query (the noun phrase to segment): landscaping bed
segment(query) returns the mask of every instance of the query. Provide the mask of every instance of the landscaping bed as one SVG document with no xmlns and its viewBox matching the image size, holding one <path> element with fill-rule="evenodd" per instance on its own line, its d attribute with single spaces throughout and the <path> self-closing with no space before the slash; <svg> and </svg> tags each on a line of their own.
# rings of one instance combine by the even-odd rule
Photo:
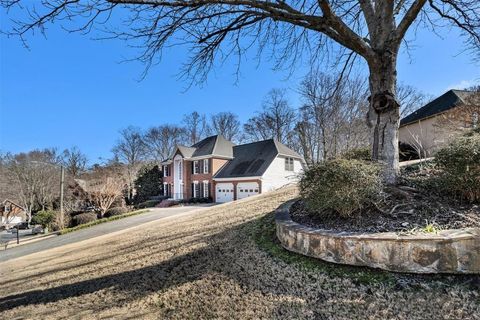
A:
<svg viewBox="0 0 480 320">
<path fill-rule="evenodd" d="M 480 228 L 480 205 L 465 204 L 436 195 L 429 194 L 423 191 L 400 187 L 396 189 L 406 195 L 402 197 L 394 193 L 385 193 L 385 199 L 379 204 L 365 207 L 356 215 L 346 217 L 338 215 L 333 212 L 319 212 L 310 211 L 302 200 L 297 201 L 291 206 L 290 214 L 293 221 L 310 227 L 335 231 L 362 232 L 397 232 L 402 233 L 427 232 L 435 232 L 447 229 Z"/>
<path fill-rule="evenodd" d="M 450 192 L 448 184 L 449 180 L 445 179 L 444 173 L 434 161 L 422 163 L 404 167 L 399 178 L 399 183 L 395 186 L 383 186 L 376 190 L 374 195 L 361 198 L 361 203 L 355 203 L 352 210 L 345 214 L 340 213 L 331 206 L 312 208 L 301 198 L 291 206 L 290 214 L 293 221 L 309 227 L 334 231 L 359 232 L 386 232 L 409 233 L 423 232 L 430 233 L 448 229 L 480 228 L 480 205 L 478 201 L 469 201 Z M 348 181 L 349 185 L 345 187 L 340 184 L 326 191 L 332 193 L 324 200 L 329 201 L 333 198 L 337 198 L 335 205 L 341 206 L 350 199 L 352 190 L 360 188 L 361 181 Z"/>
</svg>

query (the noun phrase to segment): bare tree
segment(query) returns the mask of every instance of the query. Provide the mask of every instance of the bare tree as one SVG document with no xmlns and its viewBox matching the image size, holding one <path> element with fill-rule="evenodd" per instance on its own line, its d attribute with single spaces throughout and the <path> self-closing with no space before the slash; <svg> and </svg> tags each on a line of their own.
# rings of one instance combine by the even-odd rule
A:
<svg viewBox="0 0 480 320">
<path fill-rule="evenodd" d="M 219 134 L 224 136 L 227 140 L 234 141 L 239 141 L 241 138 L 241 124 L 239 120 L 238 121 L 238 116 L 231 112 L 221 112 L 211 116 L 211 129 L 215 134 Z"/>
<path fill-rule="evenodd" d="M 300 120 L 296 128 L 301 149 L 307 161 L 311 163 L 335 157 L 350 149 L 368 145 L 368 128 L 363 120 L 365 112 L 368 108 L 366 79 L 359 77 L 343 78 L 336 74 L 328 75 L 318 71 L 313 71 L 305 77 L 300 86 L 299 91 L 303 99 L 304 104 L 300 111 Z"/>
<path fill-rule="evenodd" d="M 124 29 L 115 28 L 110 36 L 132 41 L 145 49 L 138 58 L 149 66 L 160 58 L 162 48 L 174 43 L 192 43 L 192 60 L 186 66 L 185 73 L 204 81 L 216 58 L 225 60 L 234 55 L 240 56 L 256 44 L 260 53 L 265 52 L 270 44 L 277 67 L 288 66 L 294 67 L 303 55 L 308 54 L 311 62 L 318 61 L 321 52 L 341 53 L 347 63 L 353 61 L 355 56 L 360 56 L 369 68 L 370 104 L 368 114 L 368 122 L 371 128 L 372 153 L 374 159 L 385 163 L 384 172 L 385 182 L 394 183 L 399 172 L 398 157 L 398 132 L 400 109 L 396 91 L 398 54 L 408 30 L 427 25 L 434 33 L 442 23 L 459 28 L 468 46 L 473 49 L 476 56 L 480 56 L 480 2 L 476 0 L 319 0 L 315 1 L 273 0 L 200 0 L 190 1 L 168 0 L 45 0 L 37 5 L 26 0 L 2 0 L 3 6 L 11 9 L 15 4 L 25 9 L 26 18 L 15 23 L 11 32 L 23 38 L 27 33 L 37 30 L 44 31 L 46 23 L 75 21 L 77 17 L 85 19 L 83 25 L 71 27 L 72 31 L 88 32 L 97 23 L 103 26 L 116 8 L 127 7 L 131 14 Z M 331 43 L 337 44 L 339 49 L 335 50 Z"/>
<path fill-rule="evenodd" d="M 43 150 L 34 150 L 27 153 L 11 154 L 7 154 L 3 160 L 5 172 L 8 180 L 11 184 L 11 188 L 17 188 L 18 192 L 18 197 L 22 205 L 26 210 L 28 221 L 30 223 L 33 211 L 41 209 L 52 208 L 54 200 L 59 196 L 60 175 L 59 171 L 56 167 L 60 161 L 55 149 L 45 149 Z"/>
<path fill-rule="evenodd" d="M 401 107 L 400 110 L 400 117 L 402 118 L 408 115 L 417 110 L 423 106 L 427 103 L 433 98 L 420 91 L 416 88 L 412 86 L 404 84 L 399 84 L 397 87 L 397 99 Z"/>
<path fill-rule="evenodd" d="M 205 138 L 210 131 L 206 118 L 204 114 L 200 114 L 195 111 L 191 113 L 184 115 L 183 119 L 183 123 L 186 134 L 186 142 L 190 145 L 194 144 Z"/>
<path fill-rule="evenodd" d="M 78 147 L 75 146 L 71 148 L 64 150 L 62 156 L 62 162 L 65 167 L 67 172 L 74 178 L 78 177 L 82 173 L 86 170 L 87 163 L 88 161 L 86 155 L 82 153 Z"/>
<path fill-rule="evenodd" d="M 273 138 L 285 144 L 290 145 L 292 144 L 292 137 L 295 124 L 296 116 L 295 110 L 291 107 L 287 99 L 285 90 L 279 89 L 272 89 L 267 95 L 262 104 L 262 111 L 247 121 L 244 126 L 244 132 L 247 139 L 252 141 L 269 139 Z"/>
<path fill-rule="evenodd" d="M 125 194 L 125 191 L 128 187 L 128 180 L 129 178 L 125 169 L 126 165 L 115 161 L 110 161 L 102 165 L 96 165 L 82 175 L 79 179 L 75 179 L 78 187 L 88 203 L 100 209 L 101 216 L 107 210 Z"/>
<path fill-rule="evenodd" d="M 174 125 L 161 125 L 163 126 L 153 127 L 148 129 L 144 136 L 144 142 L 146 146 L 149 156 L 153 158 L 157 162 L 163 161 L 169 158 L 172 154 L 176 145 L 184 143 L 186 139 L 186 131 L 184 128 Z"/>
<path fill-rule="evenodd" d="M 120 162 L 125 164 L 128 187 L 127 198 L 130 203 L 133 199 L 134 181 L 141 164 L 146 157 L 146 146 L 144 142 L 142 132 L 140 128 L 130 126 L 120 130 L 120 137 L 112 150 L 113 154 L 117 157 Z"/>
</svg>

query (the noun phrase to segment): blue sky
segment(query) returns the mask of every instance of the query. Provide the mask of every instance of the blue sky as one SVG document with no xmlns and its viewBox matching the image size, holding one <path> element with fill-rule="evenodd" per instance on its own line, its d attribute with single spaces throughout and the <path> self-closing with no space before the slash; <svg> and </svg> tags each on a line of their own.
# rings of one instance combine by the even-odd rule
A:
<svg viewBox="0 0 480 320">
<path fill-rule="evenodd" d="M 113 40 L 93 41 L 89 35 L 69 34 L 57 27 L 49 27 L 46 39 L 40 35 L 28 38 L 30 50 L 26 50 L 18 39 L 0 36 L 0 150 L 14 152 L 27 151 L 34 148 L 55 147 L 62 149 L 77 145 L 94 162 L 100 157 L 107 158 L 111 156 L 110 150 L 116 139 L 118 130 L 131 124 L 144 128 L 165 123 L 180 122 L 183 114 L 196 110 L 208 114 L 223 111 L 233 111 L 244 122 L 259 109 L 263 98 L 271 88 L 287 88 L 292 105 L 296 107 L 301 103 L 295 89 L 308 68 L 298 68 L 290 78 L 286 72 L 272 71 L 272 65 L 266 62 L 257 67 L 256 61 L 246 60 L 243 64 L 239 81 L 235 84 L 234 67 L 229 65 L 216 69 L 210 76 L 208 82 L 201 87 L 192 87 L 185 91 L 188 82 L 178 79 L 177 75 L 187 53 L 185 47 L 177 47 L 166 52 L 161 63 L 153 67 L 145 79 L 139 82 L 143 67 L 139 62 L 119 63 L 134 55 L 135 51 L 122 42 Z M 450 88 L 472 85 L 480 79 L 480 64 L 473 62 L 469 54 L 463 52 L 462 40 L 454 30 L 442 29 L 443 40 L 427 31 L 419 31 L 409 54 L 402 52 L 398 66 L 398 81 L 414 86 L 428 94 L 438 95 Z M 0 20 L 5 21 L 3 11 Z"/>
</svg>

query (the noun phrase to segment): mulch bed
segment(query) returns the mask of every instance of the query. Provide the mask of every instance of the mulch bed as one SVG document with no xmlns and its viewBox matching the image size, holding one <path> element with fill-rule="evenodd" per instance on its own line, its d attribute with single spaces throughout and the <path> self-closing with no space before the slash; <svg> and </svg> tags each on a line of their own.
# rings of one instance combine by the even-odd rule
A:
<svg viewBox="0 0 480 320">
<path fill-rule="evenodd" d="M 301 224 L 316 228 L 336 231 L 359 232 L 433 232 L 446 229 L 456 229 L 472 227 L 480 227 L 480 204 L 466 204 L 444 196 L 438 195 L 406 185 L 400 185 L 385 190 L 382 201 L 365 207 L 348 218 L 341 217 L 333 211 L 312 212 L 307 209 L 303 201 L 299 200 L 292 205 L 290 212 L 292 220 Z M 425 227 L 429 225 L 429 231 Z"/>
</svg>

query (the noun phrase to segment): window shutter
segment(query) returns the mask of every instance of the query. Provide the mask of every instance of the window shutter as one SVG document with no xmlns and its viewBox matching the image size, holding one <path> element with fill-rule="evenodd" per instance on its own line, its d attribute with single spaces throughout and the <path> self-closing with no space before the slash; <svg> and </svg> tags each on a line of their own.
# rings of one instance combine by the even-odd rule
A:
<svg viewBox="0 0 480 320">
<path fill-rule="evenodd" d="M 203 197 L 204 187 L 204 183 L 202 182 L 200 183 L 199 184 L 199 194 L 196 196 L 200 198 Z"/>
<path fill-rule="evenodd" d="M 194 192 L 195 188 L 195 184 L 193 183 L 191 183 L 191 196 L 194 197 L 195 197 L 195 192 L 194 194 L 195 190 Z"/>
<path fill-rule="evenodd" d="M 200 160 L 199 163 L 199 173 L 203 174 L 204 172 L 204 161 L 206 160 Z"/>
</svg>

